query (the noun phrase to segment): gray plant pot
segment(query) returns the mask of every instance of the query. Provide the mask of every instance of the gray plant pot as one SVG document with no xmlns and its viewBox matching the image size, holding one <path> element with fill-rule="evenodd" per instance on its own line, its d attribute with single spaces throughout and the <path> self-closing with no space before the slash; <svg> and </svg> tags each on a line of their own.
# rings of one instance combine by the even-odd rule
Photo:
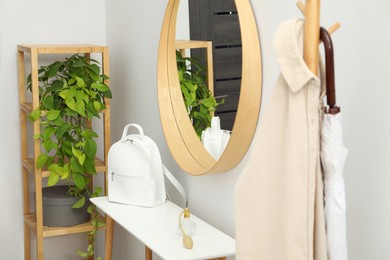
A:
<svg viewBox="0 0 390 260">
<path fill-rule="evenodd" d="M 70 226 L 80 224 L 87 222 L 90 218 L 90 215 L 87 211 L 87 207 L 91 204 L 87 198 L 85 205 L 81 208 L 77 209 L 72 208 L 72 205 L 78 200 L 72 195 L 67 194 L 69 187 L 65 185 L 59 185 L 57 186 L 47 187 L 42 189 L 43 223 L 44 226 Z"/>
</svg>

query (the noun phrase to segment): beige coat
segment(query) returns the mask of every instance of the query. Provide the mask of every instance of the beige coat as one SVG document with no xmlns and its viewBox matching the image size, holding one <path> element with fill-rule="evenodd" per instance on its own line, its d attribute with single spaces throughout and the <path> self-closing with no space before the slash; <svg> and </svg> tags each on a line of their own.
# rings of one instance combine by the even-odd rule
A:
<svg viewBox="0 0 390 260">
<path fill-rule="evenodd" d="M 282 23 L 278 28 L 274 41 L 274 47 L 281 71 L 269 103 L 266 108 L 252 147 L 250 162 L 238 180 L 235 197 L 236 209 L 236 226 L 237 260 L 327 260 L 324 217 L 322 177 L 319 156 L 321 92 L 324 86 L 320 81 L 307 67 L 302 57 L 303 20 L 291 20 Z"/>
</svg>

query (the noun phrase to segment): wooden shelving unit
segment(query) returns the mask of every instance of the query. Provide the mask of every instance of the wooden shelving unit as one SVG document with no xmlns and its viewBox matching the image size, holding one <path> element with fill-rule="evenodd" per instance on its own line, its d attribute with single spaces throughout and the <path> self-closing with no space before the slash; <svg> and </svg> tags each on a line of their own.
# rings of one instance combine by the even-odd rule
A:
<svg viewBox="0 0 390 260">
<path fill-rule="evenodd" d="M 93 52 L 102 55 L 102 71 L 105 75 L 109 75 L 109 59 L 108 48 L 104 46 L 88 45 L 18 45 L 18 67 L 19 89 L 20 114 L 21 134 L 22 167 L 23 181 L 24 215 L 24 251 L 25 259 L 29 260 L 31 256 L 30 234 L 32 230 L 36 237 L 36 251 L 38 260 L 44 260 L 44 238 L 48 237 L 90 232 L 95 228 L 89 222 L 69 227 L 51 227 L 43 226 L 42 197 L 42 180 L 50 175 L 46 169 L 38 169 L 35 160 L 39 155 L 41 151 L 41 144 L 39 139 L 34 140 L 34 155 L 29 157 L 28 150 L 28 135 L 32 136 L 40 133 L 40 124 L 38 120 L 33 123 L 33 133 L 28 133 L 27 126 L 27 115 L 34 109 L 39 108 L 39 89 L 38 80 L 39 56 L 49 54 L 83 54 L 89 57 Z M 104 174 L 104 192 L 107 196 L 107 157 L 110 144 L 110 107 L 109 100 L 106 100 L 106 109 L 102 111 L 103 129 L 104 158 L 96 158 L 96 172 Z M 101 229 L 105 229 L 105 255 L 104 259 L 111 260 L 112 250 L 113 228 L 114 224 L 113 220 L 105 215 L 106 226 Z M 26 91 L 25 70 L 26 64 L 25 58 L 26 54 L 29 55 L 32 83 L 32 96 L 31 100 L 27 100 Z M 33 176 L 35 186 L 35 209 L 30 211 L 29 202 L 30 198 L 29 181 L 29 173 Z M 104 83 L 109 84 L 108 80 Z"/>
</svg>

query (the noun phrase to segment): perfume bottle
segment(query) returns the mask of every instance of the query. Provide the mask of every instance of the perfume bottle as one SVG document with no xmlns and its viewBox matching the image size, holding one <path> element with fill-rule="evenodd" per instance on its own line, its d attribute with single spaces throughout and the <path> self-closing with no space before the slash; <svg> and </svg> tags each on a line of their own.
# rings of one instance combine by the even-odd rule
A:
<svg viewBox="0 0 390 260">
<path fill-rule="evenodd" d="M 192 249 L 193 245 L 193 242 L 192 237 L 195 235 L 196 231 L 196 223 L 191 220 L 190 217 L 190 213 L 187 207 L 185 210 L 181 212 L 180 216 L 179 217 L 179 227 L 182 233 L 183 237 L 183 243 L 184 247 L 188 249 Z"/>
<path fill-rule="evenodd" d="M 185 234 L 191 237 L 193 237 L 196 233 L 196 223 L 191 220 L 190 215 L 191 217 L 190 212 L 187 207 L 184 211 L 183 214 L 184 218 L 181 221 L 182 226 Z"/>
</svg>

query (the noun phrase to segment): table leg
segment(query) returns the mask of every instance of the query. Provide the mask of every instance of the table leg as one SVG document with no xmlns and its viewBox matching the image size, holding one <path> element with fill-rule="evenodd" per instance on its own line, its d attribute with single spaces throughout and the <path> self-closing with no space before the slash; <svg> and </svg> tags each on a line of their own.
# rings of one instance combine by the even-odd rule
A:
<svg viewBox="0 0 390 260">
<path fill-rule="evenodd" d="M 114 220 L 112 219 L 107 215 L 106 216 L 106 221 L 105 240 L 105 258 L 103 259 L 110 260 L 112 259 L 112 250 L 113 242 L 114 224 Z"/>
<path fill-rule="evenodd" d="M 146 246 L 145 247 L 145 260 L 152 260 L 153 256 L 152 255 L 152 250 Z"/>
</svg>

